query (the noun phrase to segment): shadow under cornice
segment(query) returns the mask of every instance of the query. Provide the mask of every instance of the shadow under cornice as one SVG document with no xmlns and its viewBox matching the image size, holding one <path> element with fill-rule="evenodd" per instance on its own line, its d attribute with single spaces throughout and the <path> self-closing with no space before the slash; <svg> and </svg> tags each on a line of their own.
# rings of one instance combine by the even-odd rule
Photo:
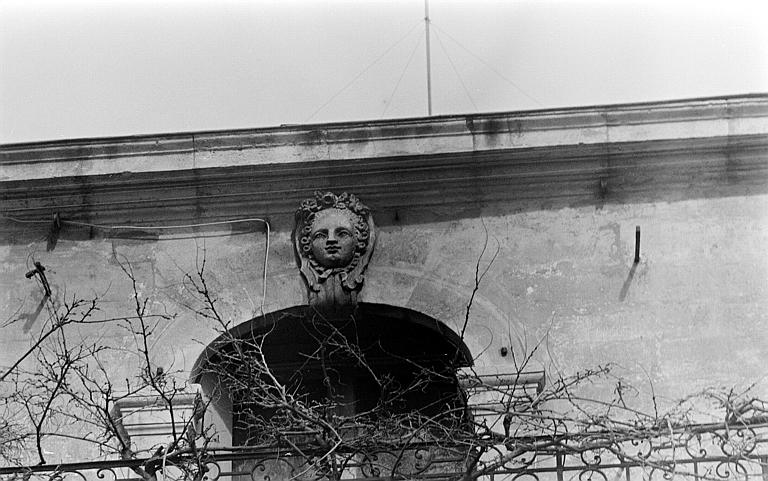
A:
<svg viewBox="0 0 768 481">
<path fill-rule="evenodd" d="M 354 193 L 374 210 L 378 226 L 399 225 L 562 208 L 656 202 L 670 202 L 706 198 L 761 195 L 768 192 L 768 134 L 693 139 L 558 146 L 433 155 L 421 155 L 303 163 L 253 165 L 171 171 L 78 176 L 5 182 L 2 197 L 3 242 L 18 242 L 41 233 L 30 224 L 8 220 L 41 221 L 41 229 L 45 231 L 44 221 L 59 213 L 60 219 L 97 224 L 152 226 L 212 222 L 255 216 L 268 219 L 275 231 L 291 231 L 294 213 L 300 202 L 317 190 Z M 58 237 L 88 238 L 109 235 L 94 229 L 63 228 Z M 232 232 L 253 230 L 253 226 L 232 226 Z M 148 241 L 156 235 L 148 228 Z"/>
</svg>

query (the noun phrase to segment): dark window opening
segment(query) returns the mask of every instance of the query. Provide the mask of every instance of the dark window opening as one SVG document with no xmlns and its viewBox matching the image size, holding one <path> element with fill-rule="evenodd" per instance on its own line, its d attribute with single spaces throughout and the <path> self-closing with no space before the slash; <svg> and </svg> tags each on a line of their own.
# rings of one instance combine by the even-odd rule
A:
<svg viewBox="0 0 768 481">
<path fill-rule="evenodd" d="M 466 403 L 456 377 L 456 369 L 471 364 L 466 347 L 453 332 L 437 321 L 415 312 L 388 306 L 361 304 L 353 318 L 342 321 L 326 321 L 299 308 L 281 312 L 271 322 L 243 334 L 247 346 L 258 344 L 261 354 L 272 372 L 291 398 L 325 419 L 332 419 L 346 430 L 381 425 L 393 430 L 392 421 L 418 423 L 427 418 L 435 425 L 467 422 Z M 264 405 L 254 393 L 252 377 L 230 391 L 232 399 L 232 441 L 235 446 L 273 444 L 289 437 L 293 443 L 311 442 L 315 433 L 307 432 L 311 424 L 289 409 Z M 231 378 L 254 376 L 253 370 L 242 364 L 229 366 Z M 260 354 L 248 351 L 239 353 L 240 357 L 256 356 Z"/>
</svg>

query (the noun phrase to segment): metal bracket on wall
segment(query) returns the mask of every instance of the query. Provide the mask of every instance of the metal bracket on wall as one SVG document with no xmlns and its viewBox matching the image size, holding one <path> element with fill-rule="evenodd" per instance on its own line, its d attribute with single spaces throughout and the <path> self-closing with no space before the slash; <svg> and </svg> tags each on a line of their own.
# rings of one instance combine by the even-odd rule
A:
<svg viewBox="0 0 768 481">
<path fill-rule="evenodd" d="M 45 268 L 40 262 L 36 261 L 34 263 L 35 268 L 27 272 L 25 275 L 26 278 L 30 279 L 36 275 L 38 276 L 43 287 L 46 297 L 51 297 L 51 290 L 46 276 L 44 272 Z"/>
<path fill-rule="evenodd" d="M 47 237 L 47 243 L 46 250 L 51 251 L 55 249 L 62 227 L 61 217 L 59 213 L 55 213 L 53 216 L 53 222 L 50 230 Z"/>
<path fill-rule="evenodd" d="M 634 263 L 636 264 L 640 262 L 640 234 L 641 236 L 640 225 L 636 226 L 635 239 L 635 250 Z"/>
</svg>

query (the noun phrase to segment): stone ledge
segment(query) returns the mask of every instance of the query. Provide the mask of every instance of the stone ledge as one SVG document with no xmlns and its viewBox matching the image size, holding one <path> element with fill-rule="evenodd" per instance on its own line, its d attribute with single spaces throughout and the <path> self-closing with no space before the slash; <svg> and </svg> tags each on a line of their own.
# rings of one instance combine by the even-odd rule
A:
<svg viewBox="0 0 768 481">
<path fill-rule="evenodd" d="M 213 132 L 187 133 L 33 143 L 0 146 L 0 182 L 69 177 L 86 177 L 112 174 L 215 169 L 240 166 L 279 165 L 327 161 L 334 162 L 432 155 L 461 154 L 571 145 L 590 145 L 762 134 L 768 133 L 768 93 L 741 96 L 579 108 L 444 116 L 395 120 L 307 125 Z"/>
<path fill-rule="evenodd" d="M 661 198 L 666 195 L 741 195 L 764 190 L 768 184 L 768 134 L 759 135 L 588 145 L 579 145 L 487 151 L 481 153 L 361 159 L 355 162 L 311 162 L 288 165 L 224 167 L 213 169 L 152 173 L 81 176 L 53 179 L 35 179 L 3 183 L 1 215 L 24 219 L 49 219 L 52 213 L 59 213 L 63 219 L 100 223 L 129 224 L 178 223 L 182 221 L 207 221 L 248 216 L 290 216 L 300 201 L 317 189 L 353 191 L 381 210 L 418 206 L 468 205 L 479 202 L 550 202 L 560 198 L 564 203 L 625 201 L 629 196 Z"/>
</svg>

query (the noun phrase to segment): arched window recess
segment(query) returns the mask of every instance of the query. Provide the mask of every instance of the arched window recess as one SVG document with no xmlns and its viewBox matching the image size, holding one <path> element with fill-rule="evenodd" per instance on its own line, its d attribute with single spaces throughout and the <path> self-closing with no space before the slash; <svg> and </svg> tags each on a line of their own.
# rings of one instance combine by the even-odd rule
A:
<svg viewBox="0 0 768 481">
<path fill-rule="evenodd" d="M 218 412 L 223 430 L 228 431 L 233 446 L 266 446 L 308 444 L 359 438 L 362 443 L 374 430 L 380 438 L 382 431 L 395 436 L 422 423 L 431 423 L 431 429 L 455 428 L 467 419 L 466 401 L 456 375 L 458 368 L 470 366 L 473 358 L 459 336 L 438 320 L 412 310 L 388 305 L 360 303 L 353 315 L 343 319 L 327 320 L 304 305 L 286 309 L 257 318 L 226 333 L 210 345 L 197 364 L 193 380 L 200 383 Z M 423 436 L 428 434 L 426 427 L 420 427 Z"/>
</svg>

